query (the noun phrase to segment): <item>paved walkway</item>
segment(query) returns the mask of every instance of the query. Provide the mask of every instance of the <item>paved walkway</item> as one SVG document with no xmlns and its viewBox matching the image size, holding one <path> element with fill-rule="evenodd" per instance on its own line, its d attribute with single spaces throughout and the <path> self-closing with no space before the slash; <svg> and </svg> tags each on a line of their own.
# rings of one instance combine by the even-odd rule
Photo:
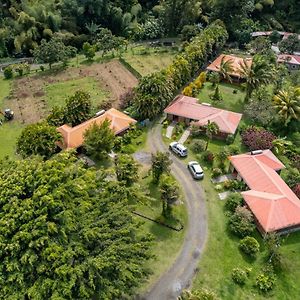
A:
<svg viewBox="0 0 300 300">
<path fill-rule="evenodd" d="M 207 233 L 207 220 L 204 193 L 200 184 L 192 179 L 187 169 L 186 164 L 174 155 L 171 155 L 173 162 L 171 166 L 171 171 L 183 190 L 185 202 L 189 217 L 184 241 L 181 250 L 173 264 L 166 272 L 162 274 L 158 280 L 142 298 L 149 300 L 163 300 L 176 299 L 181 293 L 183 289 L 188 288 L 191 284 L 194 276 L 197 271 L 199 261 L 205 244 Z M 168 151 L 167 147 L 163 142 L 161 134 L 162 126 L 157 124 L 148 134 L 148 141 L 149 147 L 153 152 L 158 151 Z"/>
<path fill-rule="evenodd" d="M 237 179 L 231 174 L 225 174 L 227 175 L 222 175 L 215 178 L 212 178 L 211 180 L 214 184 L 219 183 L 225 182 L 225 181 Z"/>
<path fill-rule="evenodd" d="M 230 193 L 231 195 L 232 191 L 227 191 L 223 192 L 218 194 L 218 195 L 220 199 L 221 200 L 225 200 L 229 195 Z"/>
<path fill-rule="evenodd" d="M 171 139 L 173 131 L 176 125 L 176 122 L 172 122 L 167 128 L 166 133 L 166 137 L 170 139 Z"/>
<path fill-rule="evenodd" d="M 178 142 L 182 144 L 184 144 L 188 138 L 190 134 L 190 130 L 189 128 L 185 130 L 182 135 Z"/>
</svg>

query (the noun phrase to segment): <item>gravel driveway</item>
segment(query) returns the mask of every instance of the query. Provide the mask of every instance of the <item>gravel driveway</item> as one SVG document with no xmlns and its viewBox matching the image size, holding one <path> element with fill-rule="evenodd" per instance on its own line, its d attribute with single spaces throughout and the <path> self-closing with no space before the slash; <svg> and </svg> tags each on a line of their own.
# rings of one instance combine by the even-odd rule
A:
<svg viewBox="0 0 300 300">
<path fill-rule="evenodd" d="M 206 213 L 204 193 L 199 183 L 193 180 L 187 168 L 186 164 L 174 155 L 170 155 L 173 161 L 171 168 L 173 174 L 181 186 L 184 193 L 185 201 L 188 212 L 189 220 L 185 238 L 181 250 L 173 264 L 144 295 L 142 299 L 153 300 L 161 300 L 176 299 L 180 294 L 183 289 L 189 287 L 196 272 L 200 257 L 202 253 L 206 238 L 207 232 L 207 218 Z M 148 143 L 152 152 L 161 151 L 168 151 L 167 147 L 163 142 L 161 134 L 162 125 L 158 124 L 149 132 L 148 139 Z"/>
</svg>

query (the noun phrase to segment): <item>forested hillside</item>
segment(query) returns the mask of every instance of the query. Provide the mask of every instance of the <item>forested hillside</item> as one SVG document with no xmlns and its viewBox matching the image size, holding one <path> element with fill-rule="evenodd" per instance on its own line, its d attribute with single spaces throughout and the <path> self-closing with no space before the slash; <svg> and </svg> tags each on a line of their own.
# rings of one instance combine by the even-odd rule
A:
<svg viewBox="0 0 300 300">
<path fill-rule="evenodd" d="M 31 51 L 44 39 L 49 40 L 54 34 L 64 39 L 65 44 L 81 49 L 83 42 L 92 41 L 101 27 L 110 29 L 113 34 L 124 37 L 129 40 L 137 40 L 157 38 L 176 35 L 181 33 L 188 37 L 198 33 L 202 28 L 216 19 L 222 19 L 228 28 L 231 38 L 235 40 L 244 40 L 252 30 L 267 30 L 271 29 L 293 31 L 300 31 L 300 25 L 299 19 L 300 9 L 297 0 L 280 1 L 276 0 L 214 0 L 210 1 L 188 0 L 158 0 L 154 1 L 136 0 L 128 0 L 124 1 L 116 0 L 46 0 L 42 1 L 32 0 L 19 1 L 13 0 L 1 0 L 0 5 L 0 57 L 15 55 L 31 55 Z"/>
</svg>

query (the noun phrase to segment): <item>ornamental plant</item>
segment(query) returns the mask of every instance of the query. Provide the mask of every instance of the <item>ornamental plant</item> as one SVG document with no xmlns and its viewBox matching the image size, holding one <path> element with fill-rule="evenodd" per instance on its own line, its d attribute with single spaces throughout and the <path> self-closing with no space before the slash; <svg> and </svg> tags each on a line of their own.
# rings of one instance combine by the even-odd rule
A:
<svg viewBox="0 0 300 300">
<path fill-rule="evenodd" d="M 256 257 L 256 254 L 259 252 L 260 246 L 258 242 L 255 238 L 248 236 L 240 240 L 239 247 L 243 252 L 251 257 Z"/>
<path fill-rule="evenodd" d="M 240 285 L 244 285 L 246 281 L 248 276 L 246 271 L 244 269 L 240 268 L 234 268 L 232 271 L 231 276 L 233 281 L 238 284 Z"/>
<path fill-rule="evenodd" d="M 244 207 L 238 206 L 235 211 L 233 215 L 230 217 L 229 222 L 229 228 L 231 232 L 240 237 L 244 237 L 251 234 L 254 231 L 255 227 L 253 220 L 253 216 L 251 212 L 246 208 Z"/>
<path fill-rule="evenodd" d="M 272 142 L 277 138 L 273 133 L 266 130 L 266 129 L 253 126 L 250 126 L 243 131 L 241 135 L 243 144 L 248 147 L 251 151 L 255 150 L 264 149 L 271 149 L 273 146 Z"/>
</svg>

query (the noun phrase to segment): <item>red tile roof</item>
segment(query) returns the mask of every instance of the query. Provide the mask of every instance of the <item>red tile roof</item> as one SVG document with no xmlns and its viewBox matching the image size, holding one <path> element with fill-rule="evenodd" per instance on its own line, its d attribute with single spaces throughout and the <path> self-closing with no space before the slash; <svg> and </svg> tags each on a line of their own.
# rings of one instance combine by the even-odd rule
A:
<svg viewBox="0 0 300 300">
<path fill-rule="evenodd" d="M 214 60 L 207 68 L 207 70 L 211 71 L 218 72 L 220 71 L 220 67 L 223 57 L 225 62 L 227 61 L 231 61 L 232 63 L 233 72 L 229 73 L 228 74 L 232 76 L 240 77 L 241 75 L 241 69 L 240 67 L 242 63 L 243 65 L 244 58 L 239 57 L 232 55 L 228 55 L 222 54 Z M 246 62 L 250 67 L 252 63 L 252 58 L 246 58 Z"/>
<path fill-rule="evenodd" d="M 257 220 L 264 232 L 270 232 L 285 229 L 293 226 L 300 225 L 300 200 L 287 185 L 276 171 L 284 168 L 284 166 L 270 150 L 264 150 L 261 154 L 251 155 L 251 153 L 232 156 L 230 158 L 231 163 L 251 190 L 241 193 L 245 201 Z"/>
<path fill-rule="evenodd" d="M 204 126 L 209 122 L 207 121 L 215 122 L 219 127 L 220 131 L 225 133 L 234 134 L 237 128 L 242 117 L 242 114 L 237 113 L 217 108 L 204 104 L 200 104 L 196 98 L 186 96 L 182 95 L 178 95 L 174 100 L 164 111 L 165 113 L 174 115 L 195 120 L 195 125 Z"/>
<path fill-rule="evenodd" d="M 296 65 L 300 65 L 300 56 L 298 55 L 281 54 L 279 56 L 278 54 L 277 61 L 280 62 L 284 62 Z"/>
<path fill-rule="evenodd" d="M 127 115 L 113 108 L 111 108 L 103 114 L 87 121 L 74 127 L 71 127 L 66 124 L 56 129 L 61 133 L 63 138 L 63 144 L 58 146 L 64 149 L 78 148 L 78 147 L 82 146 L 84 139 L 84 133 L 91 125 L 95 123 L 99 125 L 105 120 L 109 120 L 111 122 L 110 127 L 115 133 L 116 135 L 121 133 L 129 128 L 131 124 L 135 124 L 137 121 L 133 119 Z"/>
</svg>

